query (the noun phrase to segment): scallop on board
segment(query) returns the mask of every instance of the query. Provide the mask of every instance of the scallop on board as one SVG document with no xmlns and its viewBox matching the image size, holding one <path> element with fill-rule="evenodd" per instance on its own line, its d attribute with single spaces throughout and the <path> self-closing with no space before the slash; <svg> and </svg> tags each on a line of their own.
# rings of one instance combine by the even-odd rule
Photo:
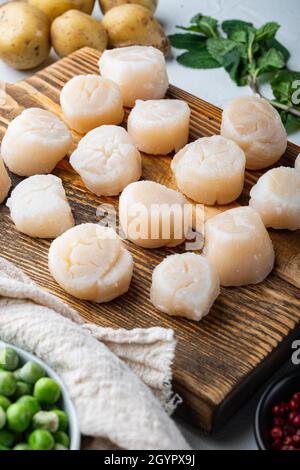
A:
<svg viewBox="0 0 300 470">
<path fill-rule="evenodd" d="M 182 243 L 186 237 L 187 229 L 185 217 L 185 206 L 189 203 L 182 194 L 163 185 L 152 181 L 141 181 L 129 184 L 122 193 L 119 200 L 119 215 L 121 227 L 126 238 L 137 245 L 146 248 L 157 248 L 165 246 L 172 247 L 176 246 Z"/>
<path fill-rule="evenodd" d="M 252 188 L 250 192 L 250 200 L 249 205 L 259 213 L 266 227 L 270 227 L 276 229 L 283 229 L 296 230 L 300 229 L 300 172 L 293 168 L 285 167 L 278 167 L 270 170 L 263 174 Z"/>
<path fill-rule="evenodd" d="M 269 275 L 273 268 L 275 259 L 275 255 L 273 245 L 269 235 L 258 213 L 252 207 L 240 207 L 228 210 L 209 219 L 205 225 L 205 239 L 204 252 L 211 263 L 215 266 L 220 277 L 220 282 L 222 286 L 241 286 L 260 283 Z"/>
<path fill-rule="evenodd" d="M 63 159 L 70 149 L 72 144 L 72 137 L 70 132 L 66 125 L 55 115 L 51 112 L 38 108 L 27 108 L 10 123 L 3 138 L 1 146 L 1 154 L 4 161 L 10 171 L 20 176 L 28 176 L 51 173 L 59 161 Z"/>
<path fill-rule="evenodd" d="M 165 99 L 163 100 L 157 100 L 137 101 L 128 118 L 127 129 L 139 150 L 146 153 L 154 155 L 165 155 L 173 151 L 178 151 L 187 144 L 189 135 L 190 109 L 187 103 L 181 100 L 175 100 Z"/>
<path fill-rule="evenodd" d="M 167 90 L 169 85 L 165 59 L 163 53 L 157 49 L 151 46 L 129 46 L 104 51 L 99 61 L 100 74 L 105 78 L 107 78 L 118 84 L 122 92 L 124 106 L 131 107 L 135 105 L 136 100 L 163 99 Z"/>
<path fill-rule="evenodd" d="M 100 303 L 109 301 L 127 292 L 131 281 L 133 270 L 133 261 L 131 255 L 113 229 L 92 223 L 87 223 L 73 227 L 54 240 L 50 246 L 48 259 L 50 272 L 59 285 L 66 291 L 75 297 Z"/>
<path fill-rule="evenodd" d="M 11 186 L 11 180 L 8 174 L 2 159 L 0 156 L 0 203 L 2 203 L 7 196 Z"/>
<path fill-rule="evenodd" d="M 271 166 L 276 163 L 285 152 L 287 145 L 287 135 L 278 112 L 273 106 L 264 99 L 257 96 L 243 96 L 235 99 L 224 108 L 222 116 L 221 135 L 225 137 L 233 140 L 244 150 L 246 157 L 246 168 L 252 170 L 264 169 Z"/>
<path fill-rule="evenodd" d="M 171 167 L 175 176 L 176 182 L 178 187 L 181 192 L 195 201 L 203 204 L 210 205 L 218 204 L 222 205 L 227 204 L 237 199 L 242 192 L 244 184 L 245 170 L 245 155 L 242 149 L 234 142 L 221 136 L 216 135 L 214 136 L 201 138 L 187 145 L 180 151 L 176 154 L 171 163 Z"/>
<path fill-rule="evenodd" d="M 118 195 L 128 184 L 140 179 L 142 171 L 142 165 L 140 153 L 135 146 L 132 139 L 128 134 L 124 128 L 111 125 L 103 125 L 89 132 L 85 137 L 81 139 L 77 148 L 72 154 L 70 158 L 70 164 L 78 174 L 79 173 L 84 183 L 88 189 L 97 195 L 112 196 Z"/>
<path fill-rule="evenodd" d="M 60 95 L 60 101 L 64 116 L 67 123 L 71 128 L 82 134 L 102 125 L 107 124 L 120 124 L 124 118 L 123 101 L 119 86 L 110 80 L 95 75 L 89 74 L 87 75 L 79 75 L 71 79 L 63 88 Z"/>
<path fill-rule="evenodd" d="M 151 296 L 151 301 L 158 310 L 173 316 L 181 316 L 198 321 L 203 317 L 209 313 L 210 309 L 220 292 L 220 281 L 216 270 L 205 256 L 189 252 L 181 254 L 175 254 L 167 257 L 155 268 L 152 275 Z"/>
<path fill-rule="evenodd" d="M 56 238 L 74 225 L 74 220 L 70 206 L 67 200 L 61 179 L 51 174 L 49 175 L 36 175 L 25 179 L 16 186 L 7 202 L 11 216 L 17 230 L 32 237 L 47 238 Z"/>
</svg>

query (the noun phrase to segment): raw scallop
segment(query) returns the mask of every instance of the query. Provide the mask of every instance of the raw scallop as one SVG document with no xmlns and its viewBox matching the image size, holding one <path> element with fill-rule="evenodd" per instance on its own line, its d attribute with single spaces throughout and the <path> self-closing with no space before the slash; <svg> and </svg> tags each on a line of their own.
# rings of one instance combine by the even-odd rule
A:
<svg viewBox="0 0 300 470">
<path fill-rule="evenodd" d="M 107 302 L 127 292 L 131 281 L 133 270 L 133 261 L 131 255 L 113 229 L 96 224 L 86 223 L 72 228 L 52 242 L 49 251 L 49 269 L 53 277 L 62 288 L 70 294 L 80 299 L 93 301 L 99 303 Z"/>
<path fill-rule="evenodd" d="M 166 258 L 154 269 L 152 277 L 151 296 L 151 301 L 157 309 L 172 316 L 181 316 L 198 321 L 203 317 L 209 313 L 212 305 L 220 292 L 220 284 L 218 275 L 215 269 L 205 256 L 192 253 L 170 255 Z"/>
<path fill-rule="evenodd" d="M 182 194 L 158 183 L 150 181 L 140 181 L 129 185 L 125 188 L 120 197 L 119 204 L 119 211 L 120 223 L 126 238 L 136 244 L 145 248 L 156 248 L 164 246 L 175 246 L 181 243 L 185 239 L 187 228 L 185 218 L 185 204 L 189 203 Z"/>
<path fill-rule="evenodd" d="M 52 113 L 38 108 L 30 108 L 25 110 L 10 123 L 4 136 L 1 147 L 1 152 L 3 159 L 10 171 L 20 176 L 31 176 L 37 174 L 46 174 L 51 172 L 57 164 L 68 152 L 72 144 L 72 138 L 70 132 L 64 123 L 56 116 Z"/>
<path fill-rule="evenodd" d="M 300 170 L 300 154 L 299 154 L 295 161 L 295 168 L 296 170 Z"/>
<path fill-rule="evenodd" d="M 142 171 L 141 166 L 141 157 L 132 140 L 124 128 L 116 126 L 101 126 L 88 133 L 80 142 L 77 148 L 70 157 L 70 163 L 77 173 L 79 173 L 84 183 L 88 189 L 97 195 L 112 196 L 117 195 L 130 183 L 139 180 Z"/>
<path fill-rule="evenodd" d="M 178 100 L 165 99 L 163 100 L 152 100 L 144 101 L 138 100 L 130 114 L 128 120 L 128 131 L 140 151 L 150 154 L 157 155 L 166 155 L 174 150 L 178 151 L 188 142 L 189 130 L 190 110 L 188 105 L 184 101 Z"/>
<path fill-rule="evenodd" d="M 7 171 L 1 158 L 0 159 L 0 203 L 2 203 L 7 196 L 10 188 L 11 186 L 11 180 L 9 176 L 8 175 Z"/>
<path fill-rule="evenodd" d="M 104 124 L 119 124 L 122 122 L 124 115 L 122 96 L 118 85 L 110 80 L 94 75 L 80 75 L 71 79 L 63 88 L 60 97 L 60 101 L 66 122 L 73 129 L 79 133 L 85 133 L 95 128 Z"/>
<path fill-rule="evenodd" d="M 300 172 L 293 168 L 279 167 L 270 170 L 260 177 L 256 184 L 251 190 L 250 194 L 251 198 L 249 204 L 254 209 L 259 213 L 266 227 L 271 227 L 275 229 L 284 229 L 295 230 L 300 229 Z"/>
<path fill-rule="evenodd" d="M 240 286 L 259 283 L 263 281 L 273 269 L 275 258 L 272 242 L 266 229 L 258 213 L 253 209 L 249 207 L 239 207 L 224 212 L 210 219 L 205 225 L 205 241 L 204 252 L 213 265 L 217 268 L 222 286 Z"/>
<path fill-rule="evenodd" d="M 171 166 L 174 173 L 179 190 L 192 199 L 197 202 L 209 205 L 220 204 L 227 204 L 237 199 L 241 193 L 244 185 L 245 165 L 246 160 L 244 152 L 232 141 L 220 136 L 213 136 L 211 137 L 201 138 L 196 141 L 189 144 L 180 151 L 173 159 Z"/>
<path fill-rule="evenodd" d="M 253 170 L 263 169 L 272 165 L 277 162 L 284 153 L 287 146 L 287 135 L 283 125 L 279 114 L 275 108 L 264 99 L 254 96 L 244 96 L 235 99 L 224 109 L 222 119 L 221 134 L 225 137 L 233 140 L 244 150 L 246 157 L 246 168 Z"/>
<path fill-rule="evenodd" d="M 56 238 L 74 225 L 74 221 L 71 209 L 68 203 L 61 179 L 53 175 L 35 175 L 24 180 L 16 186 L 6 204 L 10 209 L 11 217 L 18 231 L 26 234 L 32 237 L 47 238 Z"/>
<path fill-rule="evenodd" d="M 103 77 L 110 79 L 119 85 L 123 98 L 124 106 L 133 107 L 137 99 L 145 100 L 156 99 L 160 99 L 164 97 L 169 85 L 165 60 L 163 53 L 154 47 L 148 46 L 130 46 L 104 51 L 99 61 L 100 72 Z"/>
</svg>

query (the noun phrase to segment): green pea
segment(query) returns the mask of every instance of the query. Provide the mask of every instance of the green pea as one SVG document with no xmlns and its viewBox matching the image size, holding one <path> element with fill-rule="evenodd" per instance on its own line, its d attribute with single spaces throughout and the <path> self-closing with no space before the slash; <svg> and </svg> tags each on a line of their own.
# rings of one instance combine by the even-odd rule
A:
<svg viewBox="0 0 300 470">
<path fill-rule="evenodd" d="M 15 438 L 14 434 L 11 432 L 7 430 L 0 430 L 0 445 L 3 446 L 8 447 L 8 448 L 12 446 L 14 442 Z"/>
<path fill-rule="evenodd" d="M 49 431 L 44 430 L 40 429 L 38 429 L 34 431 L 29 435 L 28 442 L 30 449 L 35 450 L 51 450 L 54 446 L 54 441 L 53 437 Z"/>
<path fill-rule="evenodd" d="M 27 383 L 32 385 L 36 383 L 40 378 L 45 376 L 45 372 L 42 367 L 38 364 L 32 361 L 30 361 L 24 364 L 24 365 L 21 369 L 20 374 L 21 380 Z"/>
<path fill-rule="evenodd" d="M 24 395 L 17 400 L 17 404 L 18 403 L 25 405 L 31 416 L 31 417 L 39 411 L 40 411 L 40 406 L 37 400 L 33 397 L 28 395 Z"/>
<path fill-rule="evenodd" d="M 18 368 L 20 369 L 15 369 L 17 370 L 13 371 L 13 375 L 14 375 L 16 381 L 20 381 L 22 380 L 21 375 L 21 368 Z"/>
<path fill-rule="evenodd" d="M 14 349 L 7 347 L 6 347 L 0 350 L 0 366 L 4 369 L 9 371 L 13 371 L 14 370 L 18 367 L 19 359 L 18 355 Z"/>
<path fill-rule="evenodd" d="M 70 442 L 69 436 L 64 432 L 62 431 L 58 431 L 54 434 L 55 442 L 62 445 L 67 448 L 69 448 Z"/>
<path fill-rule="evenodd" d="M 6 422 L 6 415 L 5 411 L 1 406 L 0 409 L 0 430 L 5 426 Z"/>
<path fill-rule="evenodd" d="M 14 394 L 16 387 L 16 382 L 12 372 L 4 371 L 5 370 L 0 370 L 0 395 L 8 396 L 12 396 Z"/>
<path fill-rule="evenodd" d="M 7 417 L 7 421 L 9 429 L 16 432 L 23 432 L 29 427 L 31 420 L 32 416 L 27 406 L 18 402 L 13 404 L 7 409 L 6 413 Z"/>
<path fill-rule="evenodd" d="M 0 451 L 11 450 L 9 448 L 5 446 L 0 444 Z"/>
<path fill-rule="evenodd" d="M 31 392 L 31 385 L 30 385 L 27 383 L 21 381 L 17 381 L 16 384 L 16 389 L 14 394 L 14 398 L 16 399 L 20 397 L 25 395 L 29 395 Z"/>
<path fill-rule="evenodd" d="M 1 407 L 5 410 L 11 405 L 11 401 L 6 397 L 2 395 L 0 395 L 0 407 Z"/>
<path fill-rule="evenodd" d="M 57 443 L 54 445 L 54 450 L 68 450 L 68 448 L 67 448 L 61 444 Z"/>
<path fill-rule="evenodd" d="M 53 409 L 52 411 L 56 414 L 59 420 L 59 424 L 58 431 L 67 431 L 68 425 L 68 418 L 65 412 L 59 409 Z"/>
<path fill-rule="evenodd" d="M 44 429 L 52 433 L 56 432 L 58 429 L 59 425 L 59 421 L 58 416 L 54 413 L 50 411 L 40 411 L 34 415 L 32 419 L 32 425 L 33 429 Z"/>
<path fill-rule="evenodd" d="M 51 378 L 46 377 L 38 380 L 34 387 L 34 395 L 40 403 L 53 404 L 57 402 L 60 396 L 60 389 L 58 384 Z"/>
<path fill-rule="evenodd" d="M 26 443 L 20 443 L 16 445 L 13 448 L 13 450 L 21 451 L 26 450 L 30 450 L 30 448 L 28 444 Z"/>
</svg>

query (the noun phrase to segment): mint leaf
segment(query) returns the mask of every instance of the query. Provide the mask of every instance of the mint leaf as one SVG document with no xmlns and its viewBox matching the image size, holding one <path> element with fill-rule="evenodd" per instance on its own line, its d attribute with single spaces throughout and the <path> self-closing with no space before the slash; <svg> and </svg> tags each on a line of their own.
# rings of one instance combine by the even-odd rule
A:
<svg viewBox="0 0 300 470">
<path fill-rule="evenodd" d="M 234 30 L 230 36 L 230 39 L 233 41 L 244 44 L 247 42 L 247 32 L 244 30 L 236 30 L 235 32 Z"/>
<path fill-rule="evenodd" d="M 258 61 L 258 67 L 257 76 L 267 72 L 273 71 L 275 69 L 280 69 L 284 67 L 285 65 L 285 60 L 281 52 L 273 48 L 266 52 Z"/>
<path fill-rule="evenodd" d="M 281 119 L 284 125 L 287 132 L 287 133 L 291 133 L 299 130 L 300 126 L 300 118 L 289 113 L 284 111 L 279 110 L 279 113 L 281 117 Z"/>
<path fill-rule="evenodd" d="M 256 41 L 262 41 L 267 40 L 274 39 L 275 36 L 280 26 L 278 23 L 274 22 L 268 22 L 262 26 L 256 31 L 255 36 Z"/>
<path fill-rule="evenodd" d="M 211 56 L 218 62 L 222 65 L 223 65 L 223 61 L 225 55 L 229 53 L 228 52 L 232 51 L 232 49 L 236 48 L 236 44 L 235 42 L 228 39 L 222 38 L 214 39 L 216 38 L 211 38 L 207 40 L 207 49 Z"/>
<path fill-rule="evenodd" d="M 177 61 L 181 64 L 188 67 L 198 69 L 206 69 L 219 68 L 221 65 L 211 57 L 206 48 L 203 48 L 199 50 L 192 50 L 185 53 L 177 57 Z"/>
<path fill-rule="evenodd" d="M 247 22 L 240 20 L 227 20 L 222 23 L 222 27 L 223 31 L 227 34 L 230 39 L 232 34 L 237 31 L 247 31 L 250 29 L 255 30 L 252 23 Z"/>
<path fill-rule="evenodd" d="M 300 72 L 292 71 L 285 69 L 278 72 L 277 73 L 271 82 L 272 91 L 275 97 L 278 101 L 284 104 L 293 105 L 293 95 L 297 89 L 293 85 L 296 80 L 300 80 Z"/>
<path fill-rule="evenodd" d="M 223 65 L 226 70 L 229 74 L 232 79 L 238 83 L 236 84 L 240 84 L 239 79 L 239 67 L 241 58 L 239 50 L 236 48 L 234 48 L 224 56 L 223 61 Z"/>
<path fill-rule="evenodd" d="M 267 50 L 273 48 L 281 52 L 283 55 L 285 59 L 285 62 L 287 62 L 290 57 L 290 54 L 288 50 L 275 38 L 273 39 L 267 40 L 262 43 L 261 42 L 261 47 L 263 50 Z"/>
<path fill-rule="evenodd" d="M 171 43 L 172 46 L 178 49 L 183 49 L 187 50 L 196 49 L 200 48 L 205 47 L 206 40 L 207 39 L 202 36 L 196 35 L 197 34 L 186 33 L 179 34 L 181 33 L 177 34 L 169 35 L 169 39 Z"/>
<path fill-rule="evenodd" d="M 217 37 L 219 36 L 218 27 L 218 21 L 210 16 L 206 16 L 201 14 L 196 14 L 191 20 L 191 22 L 197 30 L 198 32 L 203 34 L 207 36 L 208 37 Z"/>
</svg>

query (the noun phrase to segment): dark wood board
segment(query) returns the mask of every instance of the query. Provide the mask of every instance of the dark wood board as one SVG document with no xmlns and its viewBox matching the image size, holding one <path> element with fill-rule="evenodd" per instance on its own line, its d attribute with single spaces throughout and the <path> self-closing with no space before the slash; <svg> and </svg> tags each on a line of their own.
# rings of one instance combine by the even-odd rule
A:
<svg viewBox="0 0 300 470">
<path fill-rule="evenodd" d="M 131 244 L 127 244 L 135 259 L 135 271 L 131 288 L 127 294 L 110 303 L 97 305 L 72 298 L 61 289 L 49 274 L 47 263 L 49 241 L 30 238 L 17 232 L 10 219 L 8 210 L 3 203 L 1 207 L 0 242 L 0 255 L 12 261 L 43 287 L 61 298 L 79 311 L 85 320 L 94 322 L 102 326 L 131 328 L 138 327 L 163 326 L 173 328 L 178 339 L 178 344 L 174 370 L 174 386 L 184 399 L 184 405 L 181 409 L 185 416 L 208 431 L 218 427 L 246 400 L 291 353 L 291 341 L 300 330 L 300 232 L 270 231 L 276 249 L 276 268 L 263 284 L 255 286 L 223 289 L 210 314 L 199 323 L 179 318 L 173 318 L 156 311 L 149 301 L 149 292 L 152 270 L 164 257 L 178 249 L 145 250 Z M 85 48 L 37 73 L 28 79 L 6 87 L 7 97 L 6 104 L 0 108 L 0 139 L 4 133 L 9 122 L 25 108 L 35 106 L 47 109 L 62 117 L 59 105 L 59 94 L 62 87 L 73 76 L 82 73 L 98 73 L 97 61 L 100 55 L 97 51 Z M 74 172 L 65 158 L 54 171 L 62 179 L 77 222 L 97 222 L 96 208 L 102 202 L 118 204 L 118 198 L 99 198 L 85 189 L 79 176 Z M 170 86 L 168 97 L 184 99 L 192 108 L 191 130 L 190 135 L 191 139 L 219 133 L 221 113 L 220 109 L 175 87 Z M 155 180 L 175 189 L 174 181 L 170 169 L 170 157 L 155 157 L 143 155 L 143 178 Z M 206 218 L 239 204 L 244 205 L 248 203 L 249 189 L 256 181 L 262 172 L 247 172 L 244 192 L 236 204 L 224 207 L 206 208 Z M 292 166 L 300 148 L 290 143 L 286 152 L 279 164 Z M 14 186 L 21 180 L 12 175 Z M 74 133 L 75 144 L 80 138 Z"/>
</svg>

